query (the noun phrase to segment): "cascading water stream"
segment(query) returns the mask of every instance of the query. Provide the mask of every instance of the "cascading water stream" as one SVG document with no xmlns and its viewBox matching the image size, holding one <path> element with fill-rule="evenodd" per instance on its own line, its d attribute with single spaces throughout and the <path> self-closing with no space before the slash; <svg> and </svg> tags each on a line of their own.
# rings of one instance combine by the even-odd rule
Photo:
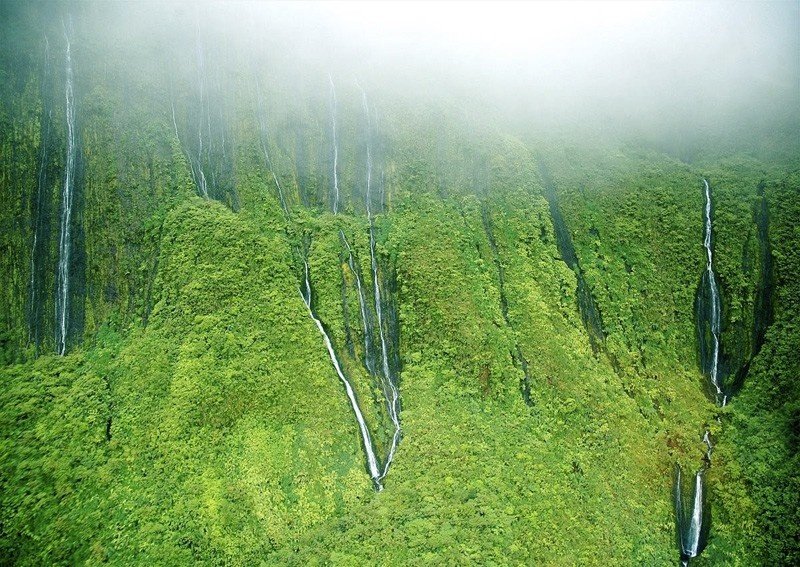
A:
<svg viewBox="0 0 800 567">
<path fill-rule="evenodd" d="M 227 77 L 225 76 L 225 67 L 219 68 L 218 66 L 218 71 L 216 75 L 216 88 L 218 92 L 222 90 L 222 85 L 227 84 Z M 226 141 L 225 134 L 225 128 L 220 126 L 219 130 L 221 139 L 221 146 L 223 158 L 227 159 Z M 224 108 L 222 104 L 218 104 L 217 107 L 218 114 L 217 115 L 220 125 L 224 125 Z M 209 116 L 209 130 L 210 128 L 210 114 Z M 224 77 L 220 78 L 221 74 Z"/>
<path fill-rule="evenodd" d="M 268 149 L 268 130 L 263 98 L 260 84 L 260 80 L 256 77 L 256 88 L 258 107 L 259 129 L 260 143 L 267 167 L 270 172 L 278 192 L 279 199 L 282 209 L 288 220 L 290 216 L 288 208 L 281 185 L 278 180 Z"/>
<path fill-rule="evenodd" d="M 704 218 L 704 239 L 703 243 L 707 254 L 706 277 L 710 299 L 709 312 L 708 314 L 712 339 L 712 349 L 709 373 L 710 380 L 716 391 L 717 402 L 724 406 L 727 402 L 727 397 L 723 392 L 719 379 L 720 334 L 721 322 L 721 306 L 718 286 L 713 268 L 712 233 L 711 206 L 711 193 L 708 181 L 703 178 L 705 199 Z"/>
<path fill-rule="evenodd" d="M 706 450 L 705 459 L 708 467 L 710 466 L 713 450 L 713 444 L 711 440 L 709 430 L 705 430 L 702 441 L 706 444 L 707 449 Z"/>
<path fill-rule="evenodd" d="M 698 553 L 700 542 L 700 537 L 702 522 L 703 475 L 702 470 L 696 473 L 695 477 L 693 506 L 689 529 L 688 545 L 686 550 L 688 557 L 695 557 Z"/>
<path fill-rule="evenodd" d="M 208 116 L 205 106 L 206 104 L 206 82 L 205 65 L 201 35 L 200 25 L 198 17 L 196 27 L 197 31 L 196 42 L 196 48 L 198 79 L 198 87 L 200 100 L 201 112 Z M 207 182 L 205 175 L 202 168 L 204 147 L 203 140 L 203 121 L 199 120 L 197 129 L 198 135 L 198 149 L 196 161 L 197 175 L 196 181 L 201 195 L 207 199 L 209 198 Z M 210 137 L 210 122 L 208 123 L 209 139 Z"/>
<path fill-rule="evenodd" d="M 343 231 L 340 230 L 340 236 L 345 246 L 348 253 L 348 265 L 355 278 L 360 310 L 363 324 L 364 340 L 364 364 L 370 374 L 374 375 L 376 370 L 372 356 L 372 341 L 371 337 L 372 333 L 369 314 L 366 304 L 362 281 L 356 266 L 353 252 L 345 236 Z"/>
<path fill-rule="evenodd" d="M 338 360 L 330 338 L 321 321 L 315 314 L 312 307 L 312 294 L 310 282 L 308 261 L 304 259 L 304 287 L 300 291 L 301 296 L 307 308 L 309 315 L 314 321 L 323 338 L 324 343 L 337 374 L 344 386 L 353 411 L 356 417 L 359 427 L 365 451 L 369 473 L 378 491 L 382 490 L 381 480 L 385 472 L 381 474 L 373 447 L 371 437 L 363 415 L 357 401 L 353 387 L 344 374 Z"/>
<path fill-rule="evenodd" d="M 357 421 L 366 457 L 368 471 L 377 491 L 383 491 L 381 481 L 386 471 L 381 472 L 372 441 L 364 416 L 361 410 L 352 385 L 345 375 L 337 356 L 331 339 L 327 332 L 323 323 L 313 310 L 312 291 L 307 253 L 302 253 L 295 247 L 295 255 L 302 256 L 303 266 L 303 282 L 299 289 L 301 297 L 310 317 L 314 322 L 323 338 L 325 346 L 337 375 L 343 384 L 352 409 Z M 267 127 L 259 81 L 256 82 L 258 96 L 261 143 L 267 166 L 271 173 L 279 195 L 281 206 L 287 222 L 291 221 L 290 212 L 286 203 L 281 185 L 275 173 L 268 149 Z M 362 297 L 363 308 L 363 293 L 359 292 Z"/>
<path fill-rule="evenodd" d="M 399 394 L 390 370 L 388 351 L 384 327 L 380 291 L 375 253 L 375 243 L 372 224 L 370 222 L 370 248 L 376 311 L 379 329 L 385 387 L 388 391 L 387 400 L 389 415 L 394 427 L 394 433 L 381 478 L 386 475 L 395 453 L 400 437 L 401 431 L 398 412 Z"/>
<path fill-rule="evenodd" d="M 337 100 L 335 86 L 330 73 L 329 78 L 331 97 L 331 121 L 334 157 L 333 162 L 334 199 L 333 206 L 333 213 L 338 214 L 340 194 L 339 195 L 338 172 L 338 149 L 337 126 L 336 118 L 337 112 Z"/>
<path fill-rule="evenodd" d="M 401 434 L 401 430 L 399 418 L 399 393 L 389 363 L 389 355 L 385 332 L 377 262 L 375 248 L 374 226 L 371 208 L 372 159 L 371 144 L 371 124 L 369 107 L 365 91 L 358 85 L 362 93 L 362 103 L 367 123 L 366 166 L 366 209 L 369 223 L 371 268 L 373 277 L 374 300 L 381 345 L 382 365 L 384 381 L 384 391 L 387 403 L 388 413 L 394 427 L 392 439 L 381 478 L 387 474 L 397 448 Z"/>
<path fill-rule="evenodd" d="M 705 532 L 707 528 L 704 517 L 704 478 L 705 468 L 701 469 L 695 474 L 691 510 L 691 514 L 687 519 L 685 512 L 681 494 L 682 478 L 680 465 L 676 469 L 676 485 L 675 502 L 679 535 L 681 562 L 683 566 L 687 566 L 690 560 L 698 556 L 702 551 L 705 545 Z"/>
<path fill-rule="evenodd" d="M 697 310 L 700 333 L 700 349 L 703 371 L 708 373 L 709 379 L 715 390 L 715 402 L 724 407 L 727 402 L 727 395 L 723 390 L 719 375 L 721 320 L 721 306 L 720 293 L 713 267 L 712 215 L 711 192 L 709 182 L 704 177 L 704 224 L 703 243 L 707 259 L 706 266 L 698 296 Z M 703 468 L 696 472 L 691 516 L 687 524 L 681 493 L 682 489 L 680 465 L 677 469 L 675 493 L 676 518 L 681 552 L 681 563 L 685 566 L 703 550 L 710 525 L 703 512 L 704 480 L 704 472 L 711 466 L 713 447 L 710 430 L 706 429 L 701 441 L 706 445 Z M 711 339 L 710 354 L 705 345 L 705 324 L 706 320 L 710 329 Z M 700 300 L 703 285 L 707 286 L 708 304 Z"/>
<path fill-rule="evenodd" d="M 71 235 L 71 222 L 75 176 L 76 152 L 76 142 L 75 107 L 73 83 L 73 74 L 70 39 L 65 25 L 66 52 L 65 87 L 67 132 L 67 141 L 64 179 L 61 202 L 61 222 L 59 242 L 59 255 L 57 279 L 56 308 L 56 347 L 58 355 L 64 355 L 66 351 L 68 328 L 70 269 Z"/>
<path fill-rule="evenodd" d="M 170 104 L 172 121 L 176 140 L 183 154 L 190 169 L 191 176 L 198 188 L 200 187 L 199 182 L 200 177 L 199 176 L 196 169 L 196 165 L 193 158 L 186 149 L 180 137 L 176 117 L 174 99 L 174 92 L 171 83 L 170 88 Z M 197 164 L 197 168 L 199 168 L 199 164 Z"/>
</svg>

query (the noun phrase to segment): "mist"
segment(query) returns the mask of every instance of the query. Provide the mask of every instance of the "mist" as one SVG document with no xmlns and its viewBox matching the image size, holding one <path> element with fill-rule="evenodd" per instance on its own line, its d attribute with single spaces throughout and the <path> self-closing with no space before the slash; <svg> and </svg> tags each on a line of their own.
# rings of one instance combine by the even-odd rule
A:
<svg viewBox="0 0 800 567">
<path fill-rule="evenodd" d="M 508 126 L 520 131 L 568 132 L 605 131 L 624 137 L 643 136 L 653 139 L 685 138 L 701 132 L 724 133 L 741 127 L 749 133 L 788 126 L 796 138 L 800 100 L 800 8 L 797 3 L 691 2 L 499 2 L 489 3 L 340 2 L 208 5 L 204 9 L 220 13 L 220 33 L 231 34 L 247 19 L 253 36 L 268 35 L 269 49 L 298 64 L 300 74 L 311 72 L 358 76 L 395 94 L 429 102 L 445 100 L 470 112 L 503 116 Z"/>
<path fill-rule="evenodd" d="M 474 122 L 483 121 L 522 136 L 584 137 L 592 134 L 651 144 L 689 157 L 697 146 L 713 140 L 735 146 L 763 135 L 797 141 L 800 130 L 800 6 L 795 2 L 534 2 L 425 2 L 232 2 L 132 3 L 55 3 L 50 13 L 51 35 L 56 35 L 66 19 L 73 21 L 81 40 L 75 48 L 84 51 L 77 71 L 86 83 L 91 75 L 114 73 L 122 81 L 141 72 L 151 91 L 174 89 L 182 76 L 188 82 L 194 71 L 198 38 L 202 37 L 206 62 L 227 77 L 239 76 L 237 86 L 225 85 L 226 96 L 242 96 L 251 75 L 261 73 L 298 105 L 324 90 L 328 75 L 354 89 L 356 81 L 384 99 L 385 108 L 410 101 L 417 108 L 448 108 Z M 9 56 L 13 53 L 13 30 L 23 30 L 28 9 L 23 3 L 7 2 L 3 6 Z M 43 41 L 34 35 L 23 41 Z"/>
<path fill-rule="evenodd" d="M 800 299 L 800 2 L 340 2 L 0 0 L 0 460 L 0 564 L 388 564 L 643 565 L 723 565 L 800 565 L 799 383 Z"/>
</svg>

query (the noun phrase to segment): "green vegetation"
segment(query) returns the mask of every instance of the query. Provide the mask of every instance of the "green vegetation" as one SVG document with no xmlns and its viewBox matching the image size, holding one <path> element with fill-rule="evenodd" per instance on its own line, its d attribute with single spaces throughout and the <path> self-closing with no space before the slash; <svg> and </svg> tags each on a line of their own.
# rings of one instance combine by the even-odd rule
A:
<svg viewBox="0 0 800 567">
<path fill-rule="evenodd" d="M 81 247 L 86 257 L 79 303 L 84 322 L 65 357 L 53 355 L 52 298 L 64 132 L 59 122 L 49 143 L 40 134 L 46 111 L 62 112 L 60 100 L 42 91 L 42 34 L 20 34 L 43 25 L 37 8 L 14 6 L 0 24 L 3 77 L 0 86 L 0 240 L 0 564 L 107 564 L 123 565 L 386 564 L 666 565 L 677 563 L 671 492 L 674 462 L 691 472 L 700 466 L 706 426 L 717 440 L 709 481 L 713 523 L 708 547 L 695 565 L 791 565 L 800 562 L 798 344 L 800 340 L 800 164 L 795 160 L 732 153 L 688 164 L 660 152 L 613 142 L 536 141 L 508 136 L 488 118 L 467 120 L 445 100 L 424 105 L 376 88 L 375 184 L 386 193 L 386 208 L 375 216 L 376 250 L 384 275 L 392 274 L 399 325 L 403 438 L 381 493 L 372 489 L 353 413 L 299 292 L 302 265 L 297 253 L 306 243 L 315 303 L 355 390 L 381 455 L 392 434 L 379 388 L 364 367 L 364 343 L 355 285 L 338 231 L 345 232 L 363 274 L 370 274 L 369 227 L 364 208 L 365 135 L 359 96 L 354 85 L 338 84 L 342 214 L 331 214 L 327 76 L 297 86 L 307 97 L 294 97 L 285 62 L 276 54 L 262 72 L 272 165 L 287 197 L 291 219 L 285 219 L 259 140 L 257 106 L 245 46 L 233 45 L 228 81 L 242 92 L 218 89 L 230 143 L 219 169 L 231 184 L 216 200 L 199 198 L 186 143 L 175 136 L 169 102 L 178 108 L 176 121 L 183 136 L 195 109 L 190 59 L 126 68 L 123 48 L 109 48 L 99 31 L 76 48 L 82 151 Z M 726 409 L 707 398 L 698 363 L 693 299 L 706 260 L 702 246 L 702 177 L 715 189 L 715 254 L 722 288 L 725 349 L 739 363 L 755 355 L 743 388 Z M 576 273 L 561 259 L 538 165 L 546 164 L 589 291 L 602 315 L 606 342 L 594 353 L 578 307 Z M 755 211 L 761 185 L 767 204 L 774 265 L 774 320 L 757 355 L 752 331 L 761 272 Z M 51 226 L 40 258 L 41 342 L 30 341 L 29 281 L 42 144 L 50 143 L 43 202 Z M 135 46 L 148 56 L 184 41 L 154 28 Z M 50 15 L 51 64 L 58 67 L 58 17 Z M 524 357 L 531 403 L 522 395 Z"/>
</svg>

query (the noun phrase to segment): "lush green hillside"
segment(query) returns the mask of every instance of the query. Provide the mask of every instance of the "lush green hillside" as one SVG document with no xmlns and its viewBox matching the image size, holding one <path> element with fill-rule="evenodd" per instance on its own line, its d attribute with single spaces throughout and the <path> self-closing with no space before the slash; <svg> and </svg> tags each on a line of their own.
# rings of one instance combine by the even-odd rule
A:
<svg viewBox="0 0 800 567">
<path fill-rule="evenodd" d="M 435 564 L 664 565 L 678 563 L 671 493 L 674 463 L 693 471 L 702 465 L 704 429 L 710 428 L 716 444 L 708 479 L 713 520 L 710 543 L 696 565 L 790 565 L 798 562 L 798 443 L 800 163 L 785 157 L 732 151 L 688 164 L 657 151 L 616 141 L 562 141 L 507 134 L 503 120 L 468 113 L 444 96 L 425 101 L 395 93 L 378 72 L 354 79 L 309 65 L 301 75 L 275 46 L 282 34 L 227 39 L 212 27 L 194 30 L 179 7 L 157 25 L 137 27 L 129 44 L 111 42 L 112 29 L 91 24 L 121 17 L 112 5 L 1 5 L 0 149 L 0 439 L 0 564 Z M 363 327 L 358 285 L 382 292 L 389 355 L 400 374 L 402 440 L 380 493 L 372 486 L 354 413 L 302 295 L 307 260 L 313 306 L 353 387 L 381 460 L 391 444 L 392 428 L 378 374 L 365 365 L 380 331 Z M 713 188 L 716 263 L 723 301 L 723 343 L 728 375 L 744 380 L 728 407 L 716 407 L 700 370 L 694 301 L 706 260 L 702 242 L 703 177 Z M 55 355 L 55 297 L 66 139 L 63 67 L 66 37 L 73 43 L 79 143 L 67 355 Z M 336 82 L 340 210 L 334 214 L 330 83 Z M 376 280 L 372 277 L 370 229 L 374 225 Z M 567 235 L 573 249 L 571 261 L 558 239 Z M 193 49 L 207 56 L 201 74 Z M 69 8 L 76 27 L 61 24 Z M 588 302 L 597 316 L 586 324 Z M 343 238 L 353 249 L 352 267 Z"/>
</svg>

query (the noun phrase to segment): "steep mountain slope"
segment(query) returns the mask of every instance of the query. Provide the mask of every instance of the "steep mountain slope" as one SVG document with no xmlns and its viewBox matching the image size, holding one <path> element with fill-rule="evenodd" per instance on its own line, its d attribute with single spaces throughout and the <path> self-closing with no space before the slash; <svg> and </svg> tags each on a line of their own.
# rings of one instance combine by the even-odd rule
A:
<svg viewBox="0 0 800 567">
<path fill-rule="evenodd" d="M 129 44 L 109 43 L 110 31 L 94 24 L 123 17 L 113 6 L 60 4 L 50 13 L 38 6 L 2 5 L 2 104 L 0 108 L 0 247 L 0 361 L 0 555 L 7 564 L 113 563 L 118 564 L 436 564 L 441 563 L 666 565 L 677 562 L 671 489 L 674 464 L 697 470 L 707 449 L 701 438 L 708 427 L 716 442 L 708 480 L 713 524 L 709 546 L 695 564 L 793 564 L 797 558 L 798 331 L 798 162 L 735 153 L 686 164 L 662 153 L 614 141 L 558 141 L 509 136 L 492 114 L 477 118 L 446 98 L 423 101 L 399 94 L 377 73 L 330 72 L 311 64 L 300 74 L 289 57 L 266 49 L 283 36 L 226 38 L 212 26 L 186 24 L 182 7 L 138 29 Z M 714 188 L 715 253 L 721 284 L 726 371 L 738 387 L 730 407 L 715 406 L 699 363 L 694 299 L 704 268 L 702 178 Z M 71 39 L 78 139 L 66 355 L 57 356 L 56 299 L 63 180 L 67 150 L 65 39 Z M 379 492 L 369 478 L 362 433 L 319 329 L 306 308 L 306 277 L 315 313 L 357 401 L 381 466 L 387 463 L 394 430 L 384 374 L 391 374 L 400 393 L 401 440 Z"/>
</svg>

